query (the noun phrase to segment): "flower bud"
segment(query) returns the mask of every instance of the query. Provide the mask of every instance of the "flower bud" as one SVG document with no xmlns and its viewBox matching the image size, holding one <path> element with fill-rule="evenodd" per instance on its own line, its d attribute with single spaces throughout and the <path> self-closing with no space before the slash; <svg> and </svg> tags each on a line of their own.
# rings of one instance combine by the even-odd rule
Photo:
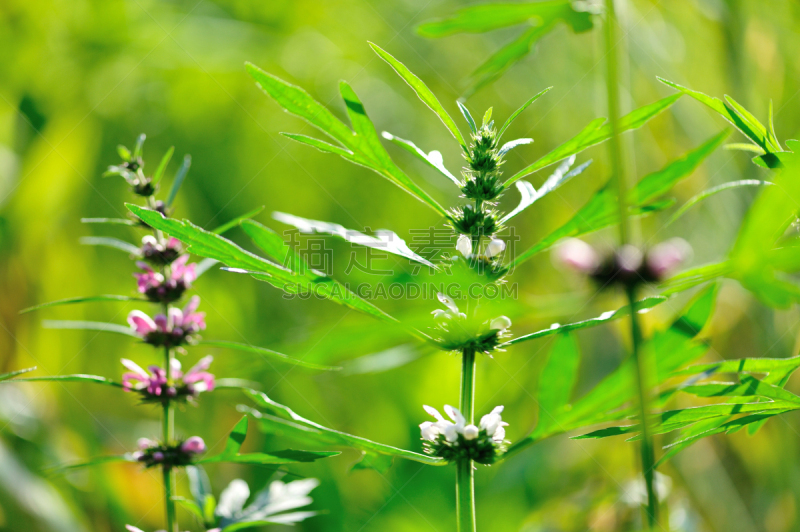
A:
<svg viewBox="0 0 800 532">
<path fill-rule="evenodd" d="M 156 442 L 147 438 L 141 438 L 137 440 L 137 447 L 141 450 L 143 451 L 156 446 L 157 444 Z"/>
<path fill-rule="evenodd" d="M 655 280 L 659 280 L 663 278 L 677 266 L 691 255 L 691 248 L 685 240 L 678 238 L 674 238 L 658 244 L 649 250 L 646 256 L 646 264 L 649 272 Z"/>
<path fill-rule="evenodd" d="M 499 316 L 491 321 L 490 325 L 490 329 L 503 331 L 511 327 L 512 323 L 508 317 L 504 316 Z"/>
<path fill-rule="evenodd" d="M 468 257 L 472 252 L 472 243 L 471 238 L 465 235 L 460 235 L 457 241 L 456 248 L 464 257 Z"/>
<path fill-rule="evenodd" d="M 202 438 L 197 436 L 193 436 L 188 439 L 181 445 L 181 449 L 184 453 L 193 454 L 203 454 L 206 450 L 206 446 Z"/>
<path fill-rule="evenodd" d="M 486 248 L 485 255 L 490 258 L 495 256 L 501 253 L 505 250 L 506 245 L 504 241 L 497 239 L 492 239 L 489 243 Z"/>
<path fill-rule="evenodd" d="M 154 462 L 162 462 L 164 459 L 164 455 L 161 451 L 157 451 L 152 454 L 152 458 Z"/>
<path fill-rule="evenodd" d="M 463 431 L 463 435 L 466 440 L 473 440 L 477 438 L 479 434 L 479 430 L 477 426 L 471 424 L 464 427 Z"/>
</svg>

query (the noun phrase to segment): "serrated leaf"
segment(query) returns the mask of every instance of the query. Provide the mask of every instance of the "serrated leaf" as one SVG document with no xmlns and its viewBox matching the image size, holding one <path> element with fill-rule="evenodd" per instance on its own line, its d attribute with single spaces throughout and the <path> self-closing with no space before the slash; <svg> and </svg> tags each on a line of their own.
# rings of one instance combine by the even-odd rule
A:
<svg viewBox="0 0 800 532">
<path fill-rule="evenodd" d="M 467 145 L 462 135 L 454 121 L 440 103 L 436 97 L 425 84 L 404 65 L 388 53 L 373 43 L 369 42 L 371 48 L 386 62 L 394 69 L 397 73 L 414 91 L 423 103 L 425 103 L 440 119 L 465 151 L 467 150 Z"/>
<path fill-rule="evenodd" d="M 407 176 L 391 159 L 381 144 L 373 125 L 367 116 L 363 105 L 349 85 L 343 82 L 340 87 L 354 131 L 339 120 L 325 107 L 314 99 L 301 88 L 290 84 L 262 70 L 247 62 L 247 70 L 261 88 L 281 106 L 289 112 L 298 116 L 339 142 L 345 149 L 302 135 L 286 135 L 293 139 L 313 146 L 318 149 L 339 155 L 350 161 L 370 169 L 387 179 L 435 210 L 441 215 L 447 217 L 447 211 Z"/>
<path fill-rule="evenodd" d="M 308 264 L 297 252 L 284 242 L 283 238 L 271 229 L 255 221 L 249 220 L 242 223 L 242 228 L 245 232 L 261 250 L 278 263 L 294 271 L 304 274 L 309 271 Z"/>
<path fill-rule="evenodd" d="M 269 283 L 289 293 L 296 293 L 301 290 L 316 294 L 389 323 L 398 323 L 396 320 L 370 303 L 360 298 L 329 277 L 310 270 L 306 272 L 295 272 L 269 261 L 243 249 L 229 240 L 196 226 L 187 220 L 181 221 L 165 217 L 157 212 L 126 203 L 128 209 L 150 226 L 161 230 L 183 242 L 187 247 L 187 251 L 196 255 L 217 260 L 235 271 L 246 272 L 255 278 Z"/>
<path fill-rule="evenodd" d="M 152 184 L 157 185 L 161 180 L 165 172 L 167 166 L 174 152 L 174 146 L 170 147 L 162 158 L 159 164 L 152 177 Z"/>
<path fill-rule="evenodd" d="M 174 179 L 166 203 L 166 207 L 171 207 L 183 183 L 191 165 L 191 155 L 185 155 L 182 163 Z"/>
<path fill-rule="evenodd" d="M 45 308 L 66 305 L 93 302 L 120 301 L 138 301 L 145 302 L 149 300 L 139 297 L 121 295 L 100 295 L 98 296 L 78 297 L 59 300 L 41 304 L 26 308 L 20 311 L 21 314 Z"/>
<path fill-rule="evenodd" d="M 449 179 L 457 186 L 461 188 L 461 183 L 444 165 L 442 156 L 439 151 L 434 150 L 427 154 L 412 142 L 395 136 L 385 131 L 381 134 L 384 138 L 396 144 L 405 150 L 414 155 L 427 164 L 438 171 Z"/>
<path fill-rule="evenodd" d="M 92 245 L 109 247 L 123 251 L 137 257 L 141 256 L 140 248 L 134 245 L 119 239 L 111 237 L 83 237 L 78 241 L 84 245 Z"/>
<path fill-rule="evenodd" d="M 394 254 L 438 270 L 434 264 L 415 253 L 407 245 L 405 241 L 394 232 L 383 229 L 375 231 L 375 236 L 369 236 L 354 230 L 348 229 L 338 224 L 308 219 L 281 212 L 274 212 L 273 218 L 283 223 L 296 227 L 301 233 L 312 234 L 317 233 L 330 235 L 351 243 Z"/>
<path fill-rule="evenodd" d="M 561 324 L 555 323 L 549 328 L 515 338 L 501 345 L 506 346 L 510 346 L 519 343 L 556 334 L 561 334 L 584 328 L 596 326 L 611 321 L 619 319 L 629 315 L 630 309 L 627 305 L 619 309 L 602 313 L 600 316 L 568 324 Z M 663 296 L 653 296 L 638 301 L 636 305 L 636 311 L 640 313 L 668 300 Z"/>
<path fill-rule="evenodd" d="M 308 444 L 340 445 L 355 448 L 366 452 L 402 458 L 430 465 L 446 465 L 443 459 L 409 451 L 382 444 L 322 426 L 298 415 L 289 408 L 274 401 L 265 394 L 254 390 L 246 390 L 247 395 L 261 408 L 266 409 L 269 413 L 260 412 L 249 408 L 248 412 L 261 422 L 262 428 L 270 432 L 274 430 L 283 429 L 291 436 Z"/>
<path fill-rule="evenodd" d="M 577 154 L 586 149 L 610 139 L 613 133 L 610 125 L 605 119 L 599 118 L 594 120 L 573 138 L 567 141 L 525 168 L 519 171 L 504 183 L 504 187 L 507 188 L 516 181 L 545 167 L 558 162 L 572 155 Z M 620 118 L 618 122 L 618 129 L 619 133 L 639 128 L 653 118 L 672 105 L 681 95 L 677 94 L 657 101 L 639 108 Z"/>
<path fill-rule="evenodd" d="M 499 155 L 504 155 L 517 146 L 530 144 L 534 142 L 534 140 L 529 138 L 520 138 L 506 143 L 501 147 L 499 151 Z"/>
<path fill-rule="evenodd" d="M 704 383 L 691 385 L 682 387 L 682 391 L 702 397 L 747 397 L 754 396 L 790 402 L 796 404 L 800 409 L 800 397 L 780 387 L 764 382 L 749 375 L 742 375 L 739 383 Z"/>
<path fill-rule="evenodd" d="M 330 371 L 337 371 L 342 369 L 341 367 L 327 366 L 304 361 L 266 348 L 233 342 L 227 341 L 211 341 L 203 340 L 198 343 L 199 346 L 233 349 L 257 354 L 266 359 L 317 370 Z"/>
<path fill-rule="evenodd" d="M 46 320 L 41 323 L 44 328 L 55 329 L 90 330 L 116 333 L 138 338 L 138 336 L 130 327 L 112 323 L 88 321 L 56 320 Z"/>
</svg>

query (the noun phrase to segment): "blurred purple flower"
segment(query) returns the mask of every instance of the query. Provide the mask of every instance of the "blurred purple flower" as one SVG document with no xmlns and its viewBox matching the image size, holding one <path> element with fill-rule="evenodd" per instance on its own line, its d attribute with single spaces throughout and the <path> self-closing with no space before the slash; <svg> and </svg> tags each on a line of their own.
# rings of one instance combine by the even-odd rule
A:
<svg viewBox="0 0 800 532">
<path fill-rule="evenodd" d="M 203 454 L 206 450 L 206 446 L 202 438 L 197 436 L 193 436 L 184 441 L 180 448 L 182 452 L 189 454 Z"/>
<path fill-rule="evenodd" d="M 141 273 L 133 273 L 137 280 L 137 287 L 139 292 L 146 295 L 153 302 L 172 302 L 180 298 L 185 291 L 191 287 L 191 283 L 197 278 L 195 270 L 196 264 L 187 264 L 190 255 L 182 255 L 173 262 L 171 268 L 170 278 L 166 280 L 162 274 L 155 271 L 145 262 L 137 262 L 137 266 L 145 271 Z"/>
</svg>

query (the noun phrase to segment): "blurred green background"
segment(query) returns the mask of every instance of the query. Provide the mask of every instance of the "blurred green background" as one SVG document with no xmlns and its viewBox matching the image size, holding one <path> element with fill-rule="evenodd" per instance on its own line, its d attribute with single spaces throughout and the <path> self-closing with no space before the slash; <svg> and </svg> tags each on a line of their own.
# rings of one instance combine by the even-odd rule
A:
<svg viewBox="0 0 800 532">
<path fill-rule="evenodd" d="M 118 161 L 114 147 L 146 132 L 145 156 L 152 168 L 169 145 L 193 156 L 193 165 L 177 202 L 176 214 L 210 229 L 261 204 L 267 208 L 257 219 L 282 232 L 268 214 L 275 209 L 356 228 L 389 228 L 411 241 L 409 230 L 442 225 L 433 212 L 374 173 L 282 138 L 279 131 L 311 133 L 309 126 L 284 113 L 256 88 L 242 66 L 246 60 L 302 86 L 343 117 L 336 81 L 346 79 L 359 94 L 377 127 L 441 152 L 452 171 L 460 165 L 458 147 L 437 119 L 366 45 L 374 40 L 423 78 L 453 115 L 467 75 L 518 30 L 426 40 L 414 33 L 419 22 L 448 14 L 464 4 L 451 0 L 186 0 L 3 0 L 0 13 L 0 372 L 36 365 L 41 375 L 85 372 L 119 378 L 122 357 L 155 364 L 156 353 L 123 337 L 93 332 L 44 330 L 41 319 L 83 319 L 123 323 L 132 303 L 105 303 L 58 308 L 19 316 L 20 308 L 81 294 L 133 294 L 133 263 L 121 252 L 78 245 L 81 235 L 137 237 L 132 229 L 80 224 L 80 217 L 124 217 L 123 202 L 134 200 L 121 180 L 100 178 L 105 167 Z M 46 477 L 40 469 L 57 463 L 134 449 L 136 438 L 158 434 L 158 411 L 117 390 L 76 384 L 19 384 L 0 387 L 0 530 L 118 532 L 129 522 L 149 531 L 162 527 L 162 488 L 157 474 L 129 465 L 101 467 L 63 477 Z M 790 1 L 700 0 L 620 1 L 628 57 L 622 91 L 628 110 L 671 93 L 654 78 L 658 75 L 713 95 L 730 94 L 761 118 L 773 99 L 779 138 L 796 137 L 800 102 L 800 5 Z M 620 440 L 574 441 L 561 437 L 535 446 L 501 466 L 477 471 L 478 523 L 482 530 L 565 531 L 631 531 L 638 511 L 621 498 L 636 474 L 636 447 Z M 676 531 L 781 532 L 800 528 L 800 437 L 797 413 L 775 419 L 752 438 L 743 433 L 700 442 L 662 469 L 672 480 L 669 508 Z M 319 373 L 260 362 L 229 351 L 194 348 L 185 363 L 212 352 L 217 376 L 251 379 L 275 399 L 319 423 L 397 446 L 420 451 L 418 424 L 427 418 L 421 407 L 457 401 L 459 359 L 441 352 L 382 373 Z M 267 284 L 214 269 L 195 284 L 209 323 L 205 338 L 245 341 L 316 362 L 340 363 L 408 342 L 401 336 L 384 334 L 376 322 L 323 300 L 288 300 Z M 555 88 L 513 124 L 512 135 L 533 137 L 536 143 L 513 151 L 506 166 L 512 171 L 553 148 L 605 111 L 602 32 L 599 20 L 594 31 L 576 35 L 561 25 L 539 43 L 535 52 L 466 102 L 476 116 L 491 105 L 499 121 L 543 87 Z M 346 450 L 342 456 L 289 470 L 322 479 L 313 507 L 323 513 L 296 528 L 325 531 L 441 531 L 454 529 L 453 470 L 397 461 L 388 473 L 349 470 L 358 453 Z M 733 281 L 725 281 L 711 331 L 711 357 L 790 356 L 797 352 L 799 312 L 766 310 Z M 591 287 L 554 267 L 545 253 L 514 273 L 520 299 L 507 308 L 517 334 L 592 316 L 621 304 L 612 294 L 593 299 Z M 477 414 L 504 403 L 512 442 L 528 433 L 537 416 L 532 391 L 549 341 L 542 339 L 478 361 Z M 681 235 L 694 246 L 694 265 L 724 256 L 754 192 L 741 190 L 721 193 L 666 228 L 670 210 L 641 223 L 644 243 Z M 626 136 L 634 175 L 643 176 L 723 129 L 723 122 L 685 98 L 639 131 Z M 587 172 L 516 219 L 520 250 L 568 219 L 608 177 L 604 146 L 578 156 L 596 160 Z M 221 391 L 178 413 L 179 435 L 200 434 L 216 451 L 238 418 L 239 394 Z M 617 365 L 626 352 L 616 325 L 579 333 L 584 359 L 580 389 L 586 389 Z M 719 151 L 677 189 L 679 203 L 712 185 L 761 175 L 743 153 Z M 398 164 L 446 206 L 458 200 L 448 182 L 391 147 Z M 238 466 L 209 466 L 216 493 L 237 476 L 258 487 L 267 481 L 268 471 Z M 377 300 L 390 313 L 428 313 L 437 303 Z M 683 304 L 681 297 L 647 315 L 647 328 L 662 326 Z M 283 448 L 287 443 L 251 430 L 246 448 Z M 335 270 L 341 274 L 349 261 L 351 247 L 331 241 Z M 613 241 L 613 230 L 589 239 L 602 245 Z M 375 283 L 377 278 L 356 272 L 349 279 Z M 398 279 L 411 269 L 391 260 Z M 181 509 L 182 528 L 196 530 Z"/>
</svg>

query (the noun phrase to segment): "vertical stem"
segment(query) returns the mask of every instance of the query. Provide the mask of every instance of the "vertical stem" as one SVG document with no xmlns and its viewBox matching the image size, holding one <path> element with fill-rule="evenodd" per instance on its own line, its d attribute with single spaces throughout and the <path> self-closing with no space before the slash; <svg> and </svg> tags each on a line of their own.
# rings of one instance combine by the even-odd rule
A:
<svg viewBox="0 0 800 532">
<path fill-rule="evenodd" d="M 165 509 L 167 525 L 166 532 L 178 532 L 179 529 L 176 517 L 176 508 L 175 503 L 172 498 L 174 477 L 171 467 L 164 466 L 163 469 L 163 478 L 165 493 Z M 174 420 L 172 406 L 168 395 L 165 395 L 163 403 L 163 440 L 166 445 L 172 445 L 174 437 Z M 164 354 L 165 371 L 168 384 L 171 379 L 171 360 L 172 356 L 171 349 L 165 345 Z M 168 316 L 169 306 L 165 304 L 163 308 L 166 316 Z"/>
<path fill-rule="evenodd" d="M 458 532 L 475 532 L 476 528 L 474 487 L 474 468 L 472 460 L 458 460 L 456 472 L 456 488 Z M 475 366 L 476 358 L 474 349 L 465 349 L 462 354 L 462 375 L 460 401 L 460 410 L 466 419 L 467 424 L 474 424 Z"/>
<path fill-rule="evenodd" d="M 617 22 L 614 6 L 614 0 L 606 0 L 605 42 L 607 57 L 607 80 L 608 111 L 612 130 L 612 136 L 609 142 L 612 173 L 616 178 L 618 189 L 619 227 L 620 246 L 626 246 L 629 242 L 628 191 L 622 147 L 619 135 L 618 121 L 620 116 L 618 82 Z M 636 290 L 634 286 L 629 286 L 626 290 L 630 313 L 633 358 L 636 365 L 636 380 L 638 396 L 639 415 L 642 435 L 641 450 L 641 461 L 647 496 L 646 520 L 649 531 L 655 529 L 659 522 L 659 508 L 654 486 L 655 462 L 653 439 L 648 424 L 648 391 L 647 366 L 641 352 L 642 335 L 637 313 L 635 312 Z"/>
</svg>

